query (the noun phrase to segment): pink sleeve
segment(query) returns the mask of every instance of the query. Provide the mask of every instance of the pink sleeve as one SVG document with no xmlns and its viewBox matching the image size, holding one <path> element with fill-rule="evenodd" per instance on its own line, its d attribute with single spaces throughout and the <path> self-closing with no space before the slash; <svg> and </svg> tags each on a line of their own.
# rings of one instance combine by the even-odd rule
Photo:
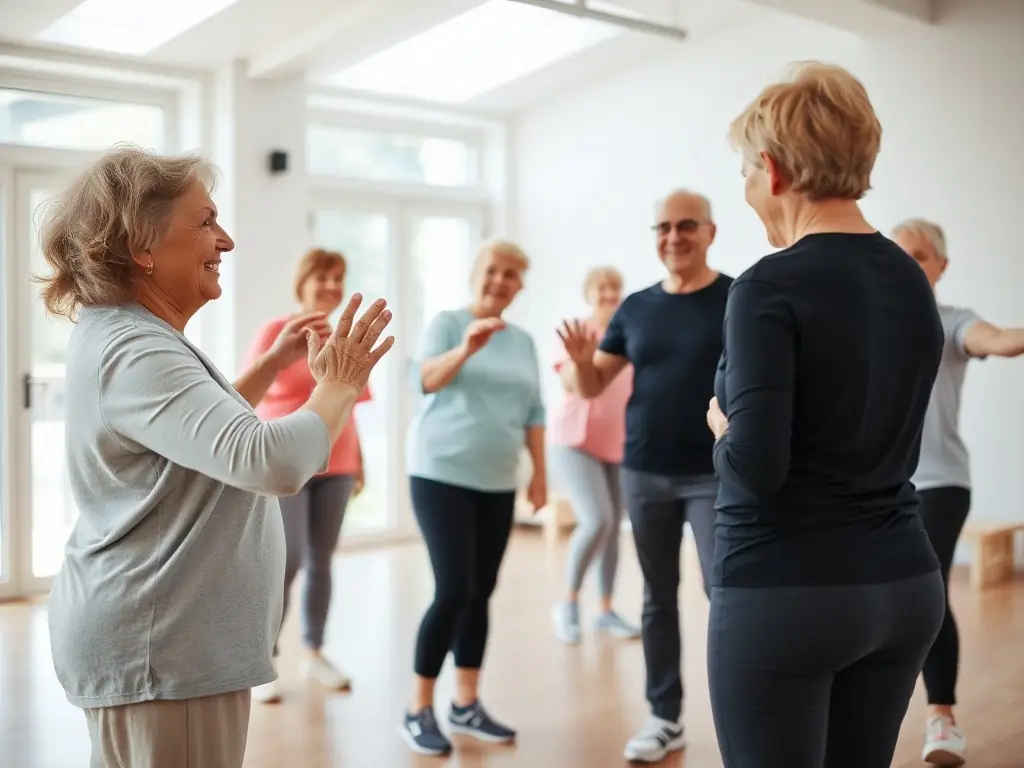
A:
<svg viewBox="0 0 1024 768">
<path fill-rule="evenodd" d="M 268 351 L 273 344 L 283 327 L 284 322 L 280 320 L 274 320 L 265 324 L 260 328 L 247 350 L 242 363 L 242 368 L 246 369 L 255 363 L 256 359 Z"/>
<path fill-rule="evenodd" d="M 373 399 L 369 384 L 367 384 L 357 397 L 356 403 L 370 402 Z"/>
<path fill-rule="evenodd" d="M 559 374 L 561 366 L 569 360 L 568 355 L 559 337 L 554 357 L 553 370 Z"/>
</svg>

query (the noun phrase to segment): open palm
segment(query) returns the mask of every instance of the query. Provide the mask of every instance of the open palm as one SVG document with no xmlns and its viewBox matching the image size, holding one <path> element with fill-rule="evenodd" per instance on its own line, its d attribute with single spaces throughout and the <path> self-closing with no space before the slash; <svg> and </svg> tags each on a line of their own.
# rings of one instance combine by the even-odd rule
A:
<svg viewBox="0 0 1024 768">
<path fill-rule="evenodd" d="M 566 353 L 573 362 L 578 364 L 591 362 L 598 346 L 598 338 L 596 334 L 590 331 L 578 320 L 564 321 L 561 329 L 555 329 L 563 343 Z"/>
</svg>

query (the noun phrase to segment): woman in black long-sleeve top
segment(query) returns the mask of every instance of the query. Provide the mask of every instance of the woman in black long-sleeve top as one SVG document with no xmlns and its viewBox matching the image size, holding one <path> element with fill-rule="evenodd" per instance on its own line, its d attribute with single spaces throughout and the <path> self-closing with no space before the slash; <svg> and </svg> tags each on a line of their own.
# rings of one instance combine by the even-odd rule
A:
<svg viewBox="0 0 1024 768">
<path fill-rule="evenodd" d="M 934 298 L 923 272 L 906 253 L 865 221 L 857 202 L 868 189 L 882 130 L 862 84 L 841 68 L 805 63 L 791 80 L 768 87 L 731 126 L 730 137 L 744 158 L 747 200 L 765 224 L 771 244 L 784 249 L 761 259 L 732 284 L 726 312 L 725 347 L 707 420 L 715 436 L 714 465 L 720 481 L 709 629 L 708 669 L 716 728 L 726 768 L 888 768 L 916 679 L 944 615 L 944 596 L 938 562 L 917 514 L 918 497 L 910 480 L 918 460 L 923 421 L 942 352 L 943 334 Z"/>
</svg>

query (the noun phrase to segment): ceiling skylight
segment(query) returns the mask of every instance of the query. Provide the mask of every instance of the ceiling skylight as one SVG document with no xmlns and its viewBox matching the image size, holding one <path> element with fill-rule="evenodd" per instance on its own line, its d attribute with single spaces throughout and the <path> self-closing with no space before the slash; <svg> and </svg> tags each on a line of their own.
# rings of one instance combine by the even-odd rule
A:
<svg viewBox="0 0 1024 768">
<path fill-rule="evenodd" d="M 85 0 L 71 11 L 60 18 L 38 35 L 38 40 L 122 54 L 144 55 L 239 1 L 237 0 Z"/>
<path fill-rule="evenodd" d="M 338 87 L 447 103 L 463 102 L 622 34 L 624 30 L 613 25 L 506 0 L 489 0 L 475 8 L 353 65 L 330 78 L 329 82 Z M 602 9 L 621 14 L 621 10 L 601 3 Z"/>
</svg>

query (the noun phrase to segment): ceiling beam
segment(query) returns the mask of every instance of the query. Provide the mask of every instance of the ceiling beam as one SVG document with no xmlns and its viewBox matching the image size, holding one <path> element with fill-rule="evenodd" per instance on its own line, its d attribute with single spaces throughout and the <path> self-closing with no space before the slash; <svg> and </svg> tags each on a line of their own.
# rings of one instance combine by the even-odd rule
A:
<svg viewBox="0 0 1024 768">
<path fill-rule="evenodd" d="M 281 76 L 301 72 L 307 58 L 378 15 L 382 10 L 393 11 L 399 0 L 355 0 L 343 4 L 343 8 L 297 34 L 279 41 L 276 45 L 250 58 L 247 67 L 249 77 L 255 79 Z"/>
<path fill-rule="evenodd" d="M 512 1 L 583 19 L 593 20 L 617 26 L 633 31 L 681 40 L 687 38 L 688 32 L 679 26 L 662 24 L 635 17 L 600 10 L 588 5 L 586 0 L 576 0 L 572 3 L 567 3 L 562 0 L 512 0 Z"/>
<path fill-rule="evenodd" d="M 480 4 L 483 0 L 377 0 L 351 0 L 342 4 L 344 8 L 296 35 L 249 59 L 248 73 L 251 78 L 264 78 L 315 70 L 337 70 L 443 22 Z"/>
<path fill-rule="evenodd" d="M 753 3 L 837 27 L 852 33 L 869 36 L 892 34 L 893 30 L 908 25 L 934 24 L 936 17 L 933 0 L 746 0 Z"/>
</svg>

